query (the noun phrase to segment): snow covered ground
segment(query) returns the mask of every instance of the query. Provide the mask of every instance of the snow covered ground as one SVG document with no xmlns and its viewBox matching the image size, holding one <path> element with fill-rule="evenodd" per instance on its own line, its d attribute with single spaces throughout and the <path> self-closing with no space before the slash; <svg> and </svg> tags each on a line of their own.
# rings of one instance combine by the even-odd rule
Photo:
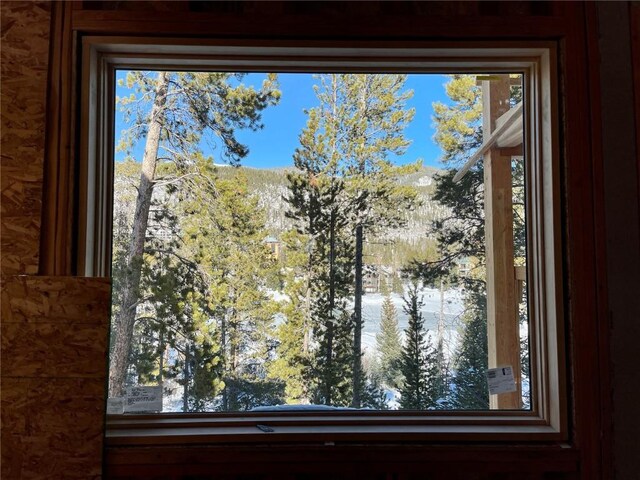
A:
<svg viewBox="0 0 640 480">
<path fill-rule="evenodd" d="M 384 296 L 380 294 L 364 294 L 363 299 L 363 316 L 364 320 L 362 344 L 364 350 L 376 348 L 376 335 L 379 331 L 382 307 Z M 461 290 L 453 289 L 444 292 L 444 300 L 442 309 L 445 332 L 457 332 L 460 322 L 460 317 L 464 309 Z M 439 289 L 425 288 L 421 291 L 423 303 L 421 311 L 424 319 L 424 326 L 431 333 L 435 334 L 440 316 L 441 294 Z M 392 292 L 390 297 L 396 309 L 400 332 L 404 331 L 408 324 L 408 316 L 404 310 L 404 301 L 401 295 Z"/>
</svg>

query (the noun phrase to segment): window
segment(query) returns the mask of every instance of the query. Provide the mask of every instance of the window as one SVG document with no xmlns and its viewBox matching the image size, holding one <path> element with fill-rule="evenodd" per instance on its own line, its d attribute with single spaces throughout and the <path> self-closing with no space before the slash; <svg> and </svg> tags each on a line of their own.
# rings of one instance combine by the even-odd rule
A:
<svg viewBox="0 0 640 480">
<path fill-rule="evenodd" d="M 104 45 L 99 38 L 85 38 L 85 84 L 91 85 L 84 97 L 83 167 L 87 184 L 97 186 L 82 193 L 90 212 L 80 230 L 81 254 L 78 267 L 87 274 L 107 274 L 110 270 L 111 195 L 113 100 L 115 70 L 200 71 L 218 72 L 255 71 L 352 73 L 355 79 L 358 72 L 398 73 L 466 72 L 475 76 L 490 97 L 500 98 L 496 85 L 503 84 L 502 111 L 483 116 L 498 121 L 489 128 L 493 136 L 484 135 L 479 153 L 470 159 L 466 182 L 478 171 L 473 162 L 493 154 L 492 146 L 502 148 L 502 156 L 527 158 L 507 161 L 502 173 L 486 172 L 484 185 L 478 188 L 486 195 L 499 189 L 500 175 L 526 206 L 526 236 L 508 240 L 491 237 L 494 242 L 526 248 L 526 270 L 513 254 L 506 255 L 517 263 L 505 267 L 500 260 L 486 270 L 489 350 L 496 358 L 489 357 L 489 366 L 510 367 L 519 376 L 521 356 L 505 358 L 518 350 L 502 345 L 502 318 L 510 318 L 518 339 L 517 298 L 526 284 L 527 308 L 522 309 L 529 326 L 529 361 L 532 383 L 525 410 L 516 411 L 523 405 L 519 393 L 517 402 L 493 402 L 491 411 L 462 413 L 450 410 L 380 412 L 374 411 L 290 412 L 255 411 L 221 415 L 199 415 L 182 418 L 169 415 L 167 422 L 182 425 L 208 425 L 204 434 L 210 440 L 223 431 L 217 426 L 241 425 L 249 428 L 264 424 L 278 434 L 269 438 L 286 440 L 293 431 L 310 438 L 319 431 L 352 439 L 365 438 L 383 432 L 419 439 L 444 438 L 454 430 L 467 438 L 485 438 L 497 434 L 501 438 L 558 439 L 564 435 L 561 298 L 558 261 L 557 135 L 555 131 L 553 53 L 549 48 L 509 49 L 468 48 L 443 50 L 435 48 L 377 48 L 269 47 L 258 50 L 248 47 L 210 45 L 175 45 L 165 38 L 143 48 L 128 40 Z M 363 298 L 377 289 L 388 265 L 363 263 L 361 274 Z M 154 420 L 126 417 L 113 417 L 109 435 L 122 441 L 126 436 L 118 426 L 126 423 L 128 432 Z M 459 277 L 469 278 L 480 263 L 473 255 L 458 255 L 450 269 Z M 272 260 L 288 252 L 269 231 L 260 242 Z M 169 240 L 171 228 L 158 222 L 148 229 L 159 243 Z M 181 357 L 184 378 L 195 365 L 189 361 L 189 350 L 168 352 Z M 487 221 L 500 222 L 502 217 L 487 212 L 499 212 L 500 206 L 495 201 L 484 214 Z M 434 285 L 433 260 L 420 278 Z M 506 210 L 516 215 L 524 213 L 521 206 L 513 207 L 511 194 Z M 520 151 L 512 136 L 525 136 Z M 520 101 L 511 84 L 525 92 Z M 509 270 L 510 285 L 501 284 Z M 510 304 L 503 302 L 505 291 L 511 298 Z M 153 306 L 140 304 L 139 313 Z M 492 310 L 509 309 L 504 316 Z M 487 258 L 499 250 L 487 249 Z M 501 225 L 494 225 L 495 232 L 501 232 Z M 485 109 L 490 109 L 492 102 L 485 102 Z"/>
</svg>

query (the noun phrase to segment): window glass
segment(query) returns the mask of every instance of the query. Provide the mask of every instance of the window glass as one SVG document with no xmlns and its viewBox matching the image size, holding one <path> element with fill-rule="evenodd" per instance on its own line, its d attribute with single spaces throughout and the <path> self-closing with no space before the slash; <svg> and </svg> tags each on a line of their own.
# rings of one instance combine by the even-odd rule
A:
<svg viewBox="0 0 640 480">
<path fill-rule="evenodd" d="M 526 196 L 522 77 L 518 74 L 296 74 L 130 71 L 116 72 L 114 197 L 112 274 L 113 284 L 109 384 L 110 413 L 317 409 L 440 410 L 530 409 L 529 329 L 526 280 Z"/>
</svg>

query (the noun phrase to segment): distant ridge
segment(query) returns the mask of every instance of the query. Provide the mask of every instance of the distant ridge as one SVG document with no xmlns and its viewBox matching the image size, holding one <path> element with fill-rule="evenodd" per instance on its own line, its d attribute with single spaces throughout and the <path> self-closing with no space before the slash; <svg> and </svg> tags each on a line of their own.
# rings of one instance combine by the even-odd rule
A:
<svg viewBox="0 0 640 480">
<path fill-rule="evenodd" d="M 443 170 L 428 166 L 422 166 L 417 172 L 400 177 L 397 182 L 402 185 L 411 185 L 417 189 L 422 205 L 412 212 L 406 212 L 406 225 L 401 228 L 390 230 L 381 238 L 372 240 L 381 240 L 395 242 L 402 242 L 416 246 L 423 242 L 425 237 L 431 231 L 432 221 L 444 215 L 445 209 L 439 204 L 433 201 L 432 197 L 435 187 L 434 177 Z M 288 186 L 287 173 L 295 171 L 294 167 L 259 168 L 242 166 L 238 168 L 246 175 L 250 190 L 258 197 L 260 207 L 265 209 L 267 218 L 267 227 L 271 235 L 278 237 L 283 232 L 293 227 L 292 221 L 285 217 L 286 205 L 284 198 L 288 192 Z M 223 178 L 227 178 L 232 175 L 235 169 L 222 169 L 217 172 Z"/>
<path fill-rule="evenodd" d="M 405 224 L 401 227 L 380 232 L 374 237 L 369 238 L 366 253 L 370 261 L 396 267 L 406 264 L 410 260 L 417 257 L 424 257 L 429 249 L 435 249 L 433 221 L 446 215 L 448 210 L 432 199 L 435 188 L 434 177 L 443 170 L 423 165 L 417 172 L 398 178 L 399 185 L 413 185 L 417 190 L 421 205 L 413 210 L 404 212 Z M 217 166 L 217 174 L 222 178 L 231 178 L 237 171 L 242 171 L 247 179 L 249 191 L 258 198 L 258 206 L 265 210 L 266 225 L 269 235 L 278 238 L 284 232 L 294 227 L 293 221 L 285 216 L 287 205 L 285 199 L 288 193 L 288 184 L 287 173 L 295 171 L 294 167 L 259 168 L 243 166 L 235 168 L 225 164 Z M 115 166 L 115 211 L 127 212 L 126 215 L 132 215 L 135 204 L 135 189 L 132 185 L 139 176 L 140 163 L 131 162 L 117 162 Z"/>
</svg>

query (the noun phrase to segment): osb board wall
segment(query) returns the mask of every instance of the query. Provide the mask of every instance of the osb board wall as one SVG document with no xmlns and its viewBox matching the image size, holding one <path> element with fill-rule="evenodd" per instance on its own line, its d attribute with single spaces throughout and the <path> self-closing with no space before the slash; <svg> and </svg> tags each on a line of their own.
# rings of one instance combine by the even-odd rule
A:
<svg viewBox="0 0 640 480">
<path fill-rule="evenodd" d="M 37 274 L 42 200 L 47 84 L 51 6 L 50 2 L 28 2 L 2 1 L 0 5 L 2 26 L 0 55 L 1 63 L 1 195 L 0 199 L 2 298 L 1 347 L 2 371 L 1 375 L 2 459 L 1 477 L 9 479 L 54 478 L 98 478 L 101 474 L 101 462 L 106 372 L 106 359 L 109 306 L 109 282 L 104 279 L 63 278 L 14 276 L 18 274 Z"/>
<path fill-rule="evenodd" d="M 1 326 L 2 376 L 1 406 L 2 426 L 2 478 L 13 479 L 54 478 L 99 478 L 101 474 L 108 325 L 110 302 L 110 282 L 103 278 L 13 276 L 5 278 L 2 293 L 2 322 Z"/>
<path fill-rule="evenodd" d="M 49 50 L 50 4 L 45 2 L 25 2 L 3 1 L 0 5 L 2 26 L 0 55 L 1 63 L 1 116 L 2 120 L 1 137 L 1 195 L 0 202 L 2 255 L 0 265 L 1 274 L 36 274 L 38 265 L 39 233 L 40 226 L 45 130 L 46 88 Z"/>
</svg>

